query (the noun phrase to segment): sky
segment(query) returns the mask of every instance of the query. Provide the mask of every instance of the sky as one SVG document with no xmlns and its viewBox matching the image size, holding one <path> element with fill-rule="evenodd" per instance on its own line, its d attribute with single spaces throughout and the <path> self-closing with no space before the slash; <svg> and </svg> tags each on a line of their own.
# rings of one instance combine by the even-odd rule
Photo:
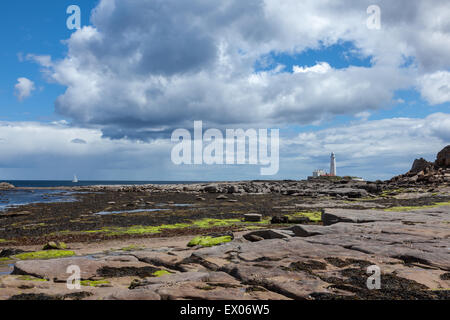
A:
<svg viewBox="0 0 450 320">
<path fill-rule="evenodd" d="M 338 175 L 360 176 L 369 180 L 386 179 L 409 170 L 414 159 L 422 157 L 433 162 L 437 152 L 450 143 L 450 5 L 447 0 L 370 0 L 281 0 L 105 0 L 89 1 L 43 0 L 39 1 L 18 0 L 1 3 L 0 28 L 0 180 L 71 180 L 74 173 L 82 180 L 189 180 L 304 179 L 316 169 L 328 169 L 330 153 L 336 152 Z M 260 165 L 186 164 L 176 165 L 170 156 L 175 144 L 170 138 L 176 129 L 193 130 L 194 121 L 202 121 L 205 129 L 216 129 L 225 133 L 227 129 L 279 129 L 279 169 L 274 176 L 261 176 Z M 71 4 L 80 7 L 81 20 L 80 29 L 69 29 L 66 22 L 73 15 L 66 10 Z M 380 15 L 367 8 L 376 4 Z"/>
</svg>

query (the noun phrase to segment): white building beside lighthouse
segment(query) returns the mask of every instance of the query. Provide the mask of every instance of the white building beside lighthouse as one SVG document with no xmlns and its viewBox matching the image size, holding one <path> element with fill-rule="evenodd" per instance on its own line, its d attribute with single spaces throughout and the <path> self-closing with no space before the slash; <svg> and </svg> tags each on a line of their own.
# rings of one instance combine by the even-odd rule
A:
<svg viewBox="0 0 450 320">
<path fill-rule="evenodd" d="M 316 169 L 318 170 L 313 171 L 313 176 L 311 177 L 316 178 L 318 178 L 322 176 L 326 176 L 327 175 L 325 171 L 320 169 Z"/>
<path fill-rule="evenodd" d="M 330 171 L 331 172 L 327 173 L 325 171 L 320 169 L 313 171 L 313 176 L 309 177 L 308 176 L 308 180 L 312 179 L 316 179 L 322 177 L 332 177 L 337 176 L 337 174 L 336 157 L 334 151 L 331 155 L 330 164 Z"/>
<path fill-rule="evenodd" d="M 330 174 L 331 176 L 335 176 L 337 175 L 336 166 L 336 159 L 334 151 L 331 155 L 330 164 Z"/>
</svg>

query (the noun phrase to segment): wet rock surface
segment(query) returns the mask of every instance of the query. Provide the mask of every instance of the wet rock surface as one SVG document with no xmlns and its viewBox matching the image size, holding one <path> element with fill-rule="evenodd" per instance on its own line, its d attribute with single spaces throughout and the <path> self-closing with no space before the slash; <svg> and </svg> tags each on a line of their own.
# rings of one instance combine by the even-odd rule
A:
<svg viewBox="0 0 450 320">
<path fill-rule="evenodd" d="M 448 241 L 450 237 L 450 205 L 396 212 L 370 210 L 326 209 L 321 213 L 326 225 L 296 225 L 278 229 L 242 232 L 231 242 L 209 248 L 176 246 L 122 252 L 107 252 L 87 257 L 77 257 L 48 260 L 19 261 L 15 263 L 13 274 L 0 276 L 0 299 L 24 300 L 28 299 L 51 300 L 102 299 L 115 300 L 225 299 L 229 300 L 308 299 L 450 299 L 450 255 L 448 249 Z M 82 288 L 74 291 L 66 288 L 67 268 L 71 265 L 78 265 L 81 271 Z M 368 272 L 369 266 L 377 266 L 380 271 L 380 289 L 368 289 L 367 282 L 372 273 Z"/>
</svg>

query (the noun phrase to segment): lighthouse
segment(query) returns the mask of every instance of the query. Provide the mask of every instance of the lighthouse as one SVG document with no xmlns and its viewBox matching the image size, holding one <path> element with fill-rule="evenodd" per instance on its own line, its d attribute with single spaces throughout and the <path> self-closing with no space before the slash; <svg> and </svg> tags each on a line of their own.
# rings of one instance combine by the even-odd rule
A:
<svg viewBox="0 0 450 320">
<path fill-rule="evenodd" d="M 334 153 L 331 154 L 330 165 L 330 174 L 331 176 L 335 176 L 337 175 L 336 168 L 336 158 Z"/>
</svg>

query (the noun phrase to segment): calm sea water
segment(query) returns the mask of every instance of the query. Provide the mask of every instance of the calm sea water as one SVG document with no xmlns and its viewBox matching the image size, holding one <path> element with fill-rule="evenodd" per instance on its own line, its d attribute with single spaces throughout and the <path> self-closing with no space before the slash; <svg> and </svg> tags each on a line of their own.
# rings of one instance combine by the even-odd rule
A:
<svg viewBox="0 0 450 320">
<path fill-rule="evenodd" d="M 0 191 L 0 211 L 3 211 L 13 207 L 35 203 L 47 203 L 75 201 L 77 200 L 70 191 L 56 189 L 52 190 L 34 189 L 35 188 L 54 188 L 63 187 L 82 186 L 105 185 L 134 185 L 157 184 L 161 185 L 170 184 L 185 184 L 194 183 L 196 182 L 180 181 L 107 181 L 81 181 L 77 183 L 73 183 L 72 181 L 22 181 L 14 180 L 16 181 L 0 181 L 1 182 L 8 182 L 19 188 L 32 188 L 25 190 L 8 190 Z"/>
<path fill-rule="evenodd" d="M 63 181 L 51 180 L 47 181 L 43 180 L 9 180 L 1 181 L 0 182 L 7 182 L 12 184 L 17 187 L 43 188 L 56 187 L 63 187 L 82 186 L 105 185 L 138 185 L 155 184 L 160 185 L 175 184 L 181 184 L 200 183 L 200 181 L 99 181 L 81 181 L 77 183 L 73 183 L 72 181 Z"/>
<path fill-rule="evenodd" d="M 36 190 L 12 190 L 0 191 L 0 211 L 8 209 L 14 207 L 34 203 L 42 203 L 63 202 L 67 202 L 76 201 L 75 197 L 73 196 L 73 192 L 71 192 L 60 190 L 44 190 L 38 189 Z"/>
</svg>

